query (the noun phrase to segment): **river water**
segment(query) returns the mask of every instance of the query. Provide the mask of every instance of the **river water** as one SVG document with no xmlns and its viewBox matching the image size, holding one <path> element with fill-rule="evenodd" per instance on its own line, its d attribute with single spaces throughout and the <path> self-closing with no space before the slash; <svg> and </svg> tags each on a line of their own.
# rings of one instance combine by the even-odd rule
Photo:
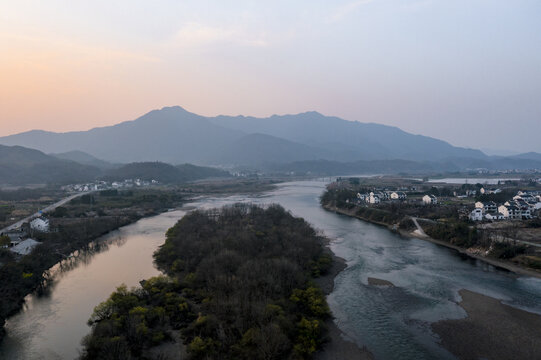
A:
<svg viewBox="0 0 541 360">
<path fill-rule="evenodd" d="M 380 359 L 453 359 L 452 355 L 437 345 L 437 338 L 430 330 L 430 322 L 442 319 L 465 317 L 465 312 L 455 303 L 460 300 L 458 290 L 467 289 L 500 299 L 508 304 L 541 314 L 541 279 L 519 277 L 480 262 L 462 256 L 453 251 L 425 241 L 400 237 L 381 227 L 325 211 L 319 205 L 319 197 L 326 183 L 320 181 L 303 181 L 279 185 L 276 190 L 260 195 L 201 199 L 189 205 L 205 209 L 238 202 L 250 202 L 259 204 L 278 203 L 297 216 L 301 216 L 332 239 L 331 248 L 337 255 L 345 259 L 348 266 L 335 280 L 335 290 L 329 295 L 328 300 L 338 326 L 360 345 L 365 345 Z M 86 323 L 95 306 L 106 298 L 121 283 L 134 287 L 140 280 L 159 274 L 152 264 L 152 253 L 164 240 L 164 232 L 186 213 L 182 209 L 145 219 L 107 235 L 103 240 L 108 245 L 93 254 L 87 254 L 59 275 L 49 294 L 41 297 L 29 296 L 25 310 L 9 319 L 6 327 L 8 335 L 0 347 L 0 359 L 72 359 L 77 357 L 82 337 L 90 331 Z M 379 287 L 366 284 L 369 276 L 391 281 L 397 287 Z"/>
</svg>

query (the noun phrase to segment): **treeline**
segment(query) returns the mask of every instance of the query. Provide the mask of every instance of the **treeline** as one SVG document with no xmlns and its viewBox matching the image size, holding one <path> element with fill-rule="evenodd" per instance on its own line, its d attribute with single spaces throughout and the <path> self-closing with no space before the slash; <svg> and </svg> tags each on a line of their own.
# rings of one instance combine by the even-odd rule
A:
<svg viewBox="0 0 541 360">
<path fill-rule="evenodd" d="M 138 162 L 124 165 L 114 169 L 108 170 L 101 178 L 108 181 L 121 181 L 127 179 L 139 179 L 147 181 L 155 180 L 161 183 L 182 183 L 201 179 L 217 177 L 231 177 L 229 173 L 223 170 L 215 168 L 198 166 L 190 164 L 186 164 L 175 166 L 166 163 L 158 162 Z"/>
<path fill-rule="evenodd" d="M 168 276 L 145 281 L 141 288 L 131 290 L 121 287 L 104 303 L 98 306 L 89 322 L 93 331 L 84 341 L 83 359 L 118 359 L 143 358 L 150 348 L 173 337 L 178 331 L 191 359 L 307 359 L 320 347 L 325 338 L 324 322 L 330 313 L 323 293 L 311 280 L 329 271 L 332 260 L 324 251 L 324 239 L 303 219 L 294 217 L 277 204 L 264 208 L 252 205 L 235 205 L 207 211 L 196 211 L 186 216 L 167 232 L 166 242 L 155 254 L 155 262 Z"/>
</svg>

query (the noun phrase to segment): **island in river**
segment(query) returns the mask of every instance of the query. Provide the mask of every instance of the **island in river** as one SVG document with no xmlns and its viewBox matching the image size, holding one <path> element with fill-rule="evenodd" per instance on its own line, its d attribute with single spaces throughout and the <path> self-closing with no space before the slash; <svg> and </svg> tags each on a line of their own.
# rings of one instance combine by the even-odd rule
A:
<svg viewBox="0 0 541 360">
<path fill-rule="evenodd" d="M 236 204 L 218 209 L 197 210 L 187 215 L 168 231 L 166 241 L 155 254 L 155 262 L 167 275 L 143 281 L 142 287 L 128 291 L 126 287 L 119 287 L 107 301 L 97 306 L 89 322 L 92 327 L 92 333 L 84 339 L 83 360 L 110 358 L 121 359 L 150 357 L 157 346 L 170 341 L 180 354 L 185 350 L 191 359 L 309 359 L 323 346 L 327 333 L 325 322 L 331 315 L 323 292 L 315 280 L 328 273 L 333 266 L 333 259 L 325 249 L 326 240 L 315 231 L 304 219 L 295 217 L 278 205 L 261 206 Z"/>
</svg>

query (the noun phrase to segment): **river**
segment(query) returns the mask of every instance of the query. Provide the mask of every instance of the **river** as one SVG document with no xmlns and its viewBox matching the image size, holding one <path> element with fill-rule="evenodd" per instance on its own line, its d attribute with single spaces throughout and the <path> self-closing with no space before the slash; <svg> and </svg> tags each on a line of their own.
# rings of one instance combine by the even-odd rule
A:
<svg viewBox="0 0 541 360">
<path fill-rule="evenodd" d="M 465 317 L 465 313 L 456 303 L 460 298 L 457 291 L 464 288 L 503 300 L 507 304 L 541 314 L 541 279 L 519 277 L 486 264 L 460 255 L 454 251 L 425 241 L 400 237 L 384 228 L 323 210 L 319 205 L 319 197 L 326 183 L 320 181 L 302 181 L 278 185 L 278 189 L 262 195 L 203 198 L 189 205 L 206 209 L 236 202 L 279 203 L 295 215 L 301 216 L 332 239 L 331 250 L 346 260 L 349 267 L 336 277 L 334 291 L 329 295 L 328 300 L 338 326 L 359 344 L 367 346 L 378 359 L 453 359 L 452 355 L 437 344 L 437 338 L 430 330 L 429 323 L 440 319 Z M 54 285 L 47 296 L 29 296 L 25 310 L 9 319 L 6 326 L 8 334 L 0 348 L 0 359 L 72 359 L 77 357 L 82 337 L 90 331 L 86 323 L 95 306 L 106 298 L 121 283 L 134 287 L 140 280 L 159 274 L 152 264 L 152 253 L 164 240 L 164 232 L 186 213 L 182 209 L 138 221 L 104 237 L 109 246 L 83 259 L 59 274 Z M 366 284 L 369 276 L 391 281 L 397 287 L 379 287 Z"/>
</svg>

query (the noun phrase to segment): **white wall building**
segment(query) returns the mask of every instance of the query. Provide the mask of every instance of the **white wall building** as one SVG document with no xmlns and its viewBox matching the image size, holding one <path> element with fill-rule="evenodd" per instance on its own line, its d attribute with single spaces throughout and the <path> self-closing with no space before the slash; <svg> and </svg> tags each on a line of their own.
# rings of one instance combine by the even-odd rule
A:
<svg viewBox="0 0 541 360">
<path fill-rule="evenodd" d="M 34 230 L 42 232 L 48 232 L 49 230 L 49 220 L 41 218 L 36 218 L 30 222 L 30 226 L 32 230 Z"/>
<path fill-rule="evenodd" d="M 390 194 L 390 198 L 393 200 L 405 200 L 407 196 L 406 195 L 404 192 L 396 191 L 398 192 L 393 192 Z"/>
<path fill-rule="evenodd" d="M 423 196 L 422 200 L 425 205 L 430 205 L 437 204 L 437 198 L 433 195 L 427 195 Z"/>
<path fill-rule="evenodd" d="M 482 221 L 484 218 L 483 214 L 484 216 L 483 209 L 481 208 L 476 208 L 470 213 L 469 218 L 470 220 L 475 221 Z"/>
<path fill-rule="evenodd" d="M 379 204 L 381 200 L 379 195 L 378 195 L 373 192 L 371 192 L 369 196 L 368 201 L 371 204 Z"/>
</svg>

